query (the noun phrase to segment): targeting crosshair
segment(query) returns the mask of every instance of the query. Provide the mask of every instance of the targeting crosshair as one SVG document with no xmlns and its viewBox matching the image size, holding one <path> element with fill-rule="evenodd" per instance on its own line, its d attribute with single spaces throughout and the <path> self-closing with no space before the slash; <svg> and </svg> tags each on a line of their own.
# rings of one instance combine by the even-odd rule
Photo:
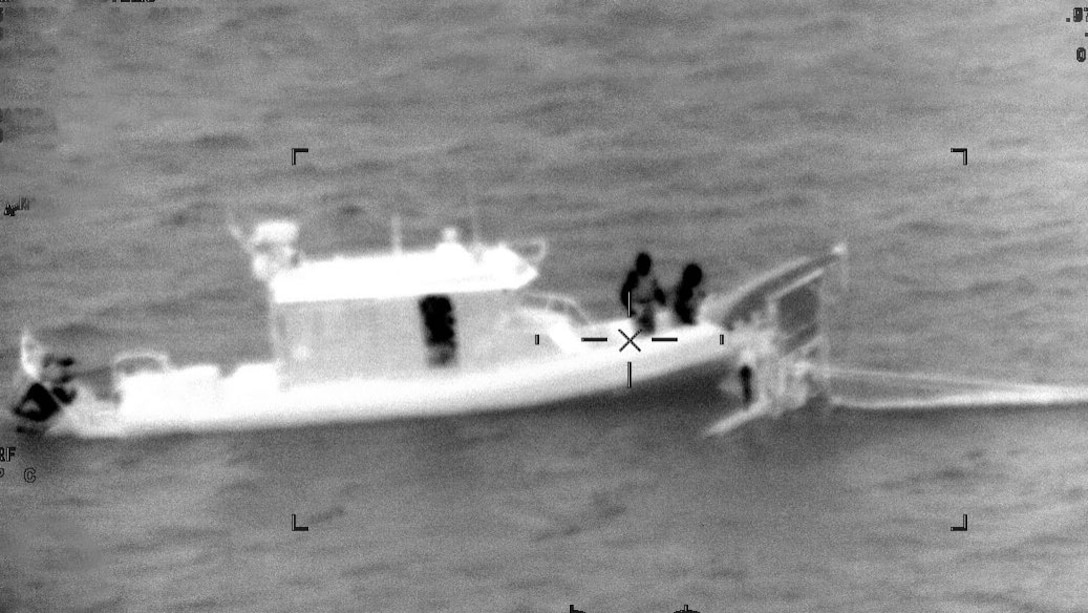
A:
<svg viewBox="0 0 1088 613">
<path fill-rule="evenodd" d="M 641 349 L 635 340 L 644 330 L 638 329 L 630 337 L 623 329 L 616 329 L 623 337 L 625 341 L 619 349 L 620 353 L 629 346 L 633 347 L 636 351 L 641 353 Z M 627 385 L 628 389 L 632 389 L 633 371 L 633 364 L 630 360 L 626 362 L 627 378 Z M 659 337 L 655 336 L 650 338 L 650 342 L 678 342 L 678 337 Z M 608 336 L 601 337 L 581 337 L 581 342 L 608 342 Z M 632 318 L 631 299 L 631 293 L 627 292 L 628 318 Z M 539 340 L 540 334 L 534 335 L 534 344 L 539 346 Z"/>
</svg>

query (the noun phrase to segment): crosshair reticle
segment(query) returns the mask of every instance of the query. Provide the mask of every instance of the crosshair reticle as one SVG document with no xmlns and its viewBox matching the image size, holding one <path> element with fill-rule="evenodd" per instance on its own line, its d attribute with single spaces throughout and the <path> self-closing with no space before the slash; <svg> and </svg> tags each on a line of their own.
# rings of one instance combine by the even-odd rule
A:
<svg viewBox="0 0 1088 613">
<path fill-rule="evenodd" d="M 630 345 L 637 351 L 641 353 L 641 348 L 634 340 L 644 331 L 638 328 L 630 337 L 623 329 L 616 330 L 622 335 L 625 341 L 619 349 L 620 353 Z M 650 342 L 678 342 L 678 337 L 654 336 L 650 338 Z M 581 342 L 608 342 L 607 336 L 594 337 L 586 336 L 580 338 Z M 632 375 L 633 365 L 629 360 L 626 364 L 627 368 L 627 386 L 630 390 L 632 384 L 633 373 Z M 628 317 L 632 317 L 631 300 L 631 292 L 627 292 Z M 540 345 L 540 334 L 534 334 L 534 345 Z M 724 345 L 724 335 L 721 335 L 721 341 Z"/>
<path fill-rule="evenodd" d="M 641 333 L 641 329 L 635 332 L 634 336 L 628 337 L 626 333 L 621 329 L 619 329 L 620 334 L 628 341 L 621 346 L 619 351 L 621 352 L 629 345 L 633 346 L 638 352 L 642 352 L 638 345 L 634 343 L 634 339 Z"/>
</svg>

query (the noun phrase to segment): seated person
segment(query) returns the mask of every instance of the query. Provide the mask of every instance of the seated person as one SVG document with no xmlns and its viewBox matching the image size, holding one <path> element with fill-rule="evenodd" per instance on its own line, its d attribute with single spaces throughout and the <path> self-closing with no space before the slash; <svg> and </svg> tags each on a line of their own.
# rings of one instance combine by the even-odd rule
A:
<svg viewBox="0 0 1088 613">
<path fill-rule="evenodd" d="M 13 408 L 13 413 L 18 416 L 36 422 L 47 421 L 76 398 L 76 390 L 71 384 L 71 375 L 68 369 L 75 362 L 71 357 L 60 358 L 48 353 L 43 359 L 41 379 L 32 383 L 22 397 Z"/>
<path fill-rule="evenodd" d="M 683 270 L 682 277 L 674 292 L 673 299 L 673 309 L 678 321 L 682 324 L 695 325 L 699 307 L 706 295 L 700 286 L 703 278 L 703 273 L 700 267 L 694 263 L 689 263 Z"/>
<path fill-rule="evenodd" d="M 637 255 L 634 269 L 629 271 L 621 288 L 620 294 L 621 302 L 625 308 L 630 304 L 632 315 L 637 327 L 641 330 L 652 333 L 655 327 L 655 311 L 654 302 L 665 305 L 665 294 L 660 288 L 656 278 L 652 273 L 652 259 L 647 253 L 643 252 Z"/>
<path fill-rule="evenodd" d="M 430 295 L 420 301 L 419 305 L 424 322 L 426 343 L 428 348 L 428 360 L 431 365 L 439 366 L 448 365 L 455 361 L 457 342 L 455 330 L 456 319 L 453 315 L 453 307 L 449 299 L 444 296 Z"/>
</svg>

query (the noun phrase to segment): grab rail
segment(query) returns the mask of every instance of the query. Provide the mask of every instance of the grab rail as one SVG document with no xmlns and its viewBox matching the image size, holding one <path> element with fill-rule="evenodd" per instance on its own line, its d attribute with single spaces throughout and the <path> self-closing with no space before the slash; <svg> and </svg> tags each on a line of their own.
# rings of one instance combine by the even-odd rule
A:
<svg viewBox="0 0 1088 613">
<path fill-rule="evenodd" d="M 168 372 L 174 369 L 168 355 L 162 352 L 150 351 L 129 351 L 118 354 L 111 363 L 111 374 L 115 381 L 123 376 L 130 376 L 141 370 L 135 367 L 127 369 L 123 368 L 128 362 L 147 361 L 152 363 L 157 366 L 159 372 Z"/>
</svg>

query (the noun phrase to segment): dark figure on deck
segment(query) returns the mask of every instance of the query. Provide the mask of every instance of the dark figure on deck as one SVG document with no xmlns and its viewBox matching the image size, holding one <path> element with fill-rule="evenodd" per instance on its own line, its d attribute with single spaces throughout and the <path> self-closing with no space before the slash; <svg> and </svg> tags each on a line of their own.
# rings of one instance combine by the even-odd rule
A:
<svg viewBox="0 0 1088 613">
<path fill-rule="evenodd" d="M 629 271 L 620 291 L 621 302 L 626 309 L 630 298 L 631 313 L 639 329 L 651 333 L 655 330 L 655 314 L 654 303 L 665 305 L 665 296 L 652 272 L 652 259 L 648 254 L 642 252 L 637 255 L 634 269 Z"/>
<path fill-rule="evenodd" d="M 700 267 L 694 263 L 689 263 L 684 269 L 679 283 L 676 287 L 673 298 L 673 309 L 680 323 L 690 325 L 695 324 L 700 304 L 705 297 L 705 293 L 700 287 L 703 277 L 703 273 Z"/>
<path fill-rule="evenodd" d="M 43 360 L 41 378 L 30 385 L 24 395 L 16 404 L 13 409 L 15 415 L 34 422 L 45 422 L 74 400 L 77 392 L 71 384 L 71 376 L 68 369 L 75 361 L 70 357 L 62 358 L 47 354 Z"/>
<path fill-rule="evenodd" d="M 425 333 L 429 354 L 429 363 L 433 365 L 446 365 L 454 360 L 456 352 L 456 336 L 454 328 L 456 321 L 453 315 L 453 305 L 447 296 L 431 295 L 421 300 L 419 304 L 424 323 Z"/>
<path fill-rule="evenodd" d="M 742 386 L 743 400 L 745 406 L 750 406 L 754 397 L 752 384 L 753 382 L 753 373 L 751 367 L 746 365 L 740 369 L 739 374 Z"/>
</svg>

